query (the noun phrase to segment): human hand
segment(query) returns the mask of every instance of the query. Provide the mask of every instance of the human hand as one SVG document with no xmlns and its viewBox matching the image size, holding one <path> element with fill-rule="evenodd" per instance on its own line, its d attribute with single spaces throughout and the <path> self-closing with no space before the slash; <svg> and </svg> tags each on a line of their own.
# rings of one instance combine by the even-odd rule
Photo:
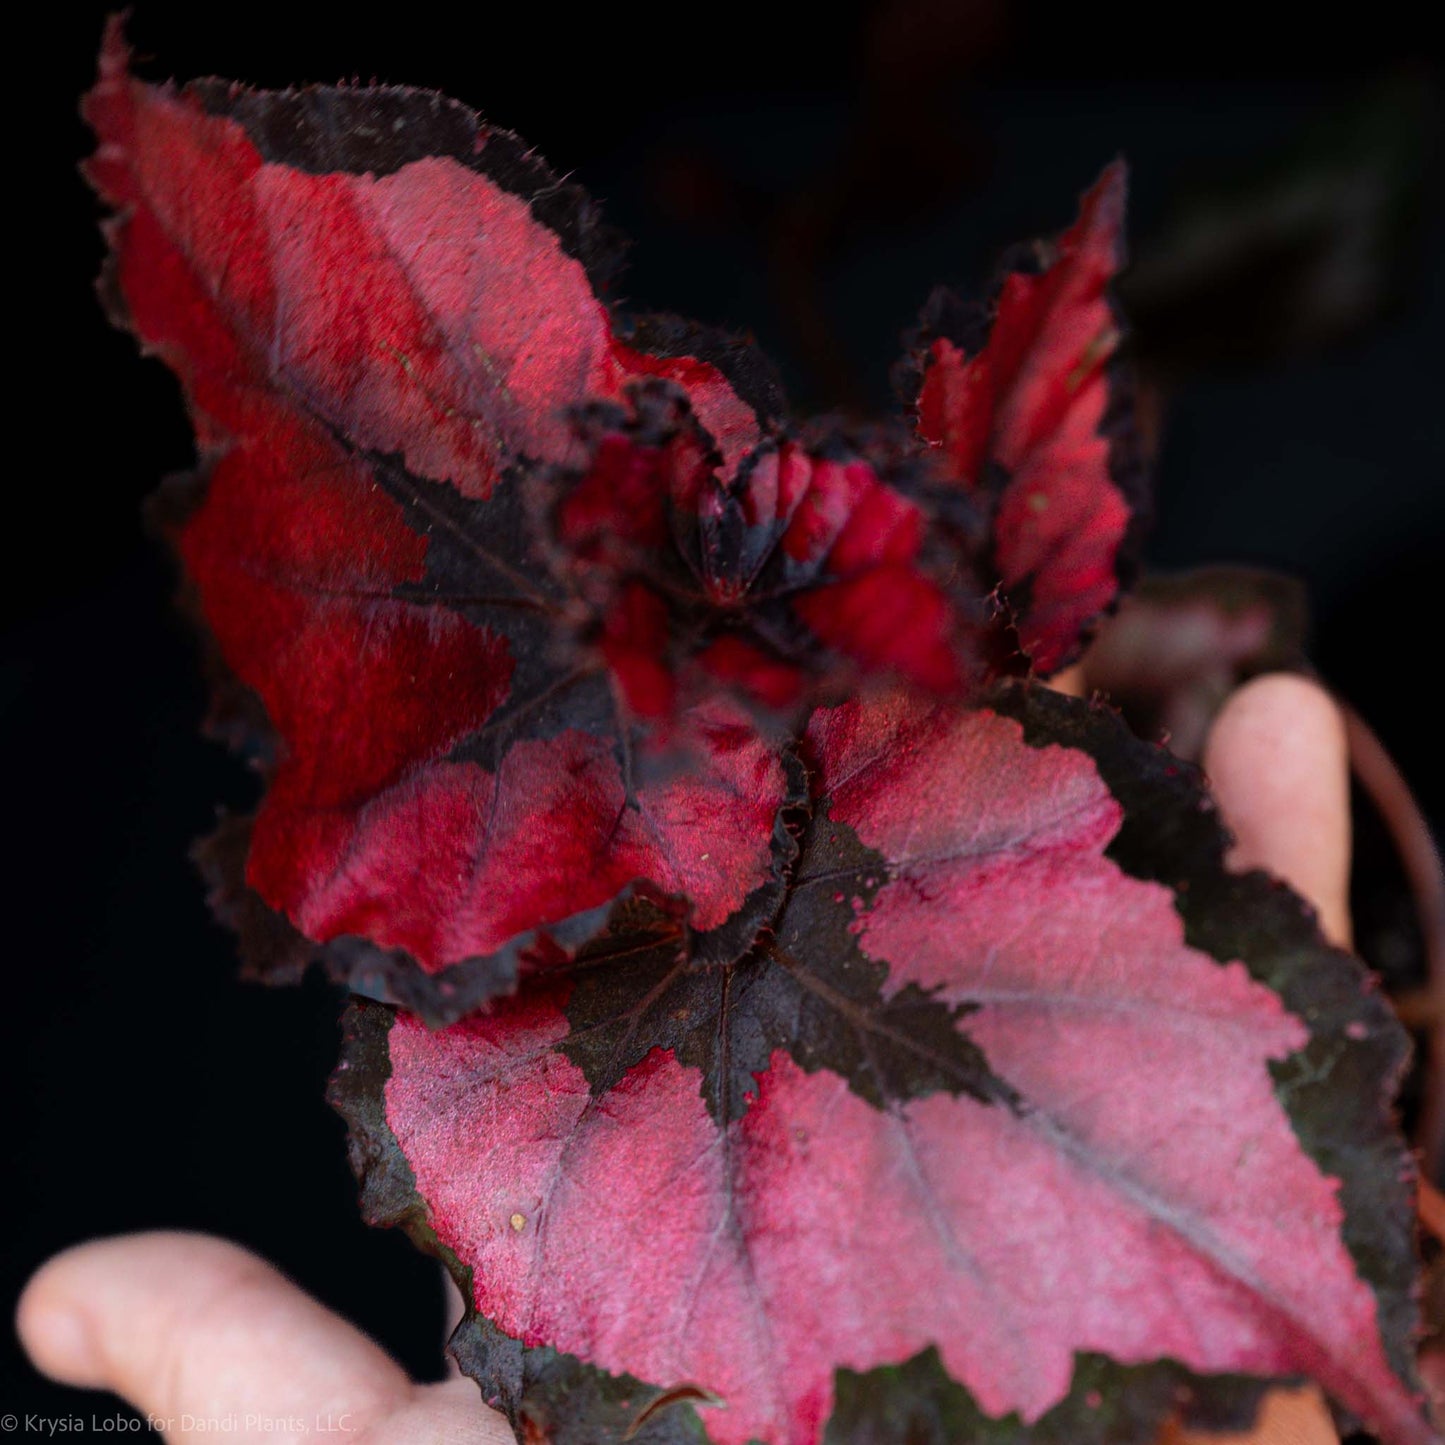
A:
<svg viewBox="0 0 1445 1445">
<path fill-rule="evenodd" d="M 231 1243 L 198 1235 L 151 1233 L 88 1242 L 54 1257 L 32 1278 L 19 1303 L 16 1328 L 36 1367 L 68 1386 L 112 1391 L 158 1422 L 167 1441 L 205 1433 L 206 1422 L 235 1417 L 229 1440 L 275 1443 L 330 1427 L 338 1439 L 380 1445 L 509 1445 L 514 1436 L 503 1417 L 480 1404 L 475 1383 L 461 1377 L 419 1386 L 371 1340 L 290 1283 L 275 1269 Z M 1278 675 L 1258 679 L 1236 692 L 1216 719 L 1204 756 L 1222 812 L 1237 837 L 1232 865 L 1269 868 L 1315 904 L 1327 937 L 1348 943 L 1349 801 L 1345 734 L 1339 712 L 1321 688 L 1301 678 Z M 1317 1391 L 1274 1391 L 1254 1432 L 1227 1438 L 1236 1445 L 1335 1445 L 1338 1439 Z M 1166 1445 L 1193 1445 L 1196 1437 L 1173 1430 Z"/>
</svg>

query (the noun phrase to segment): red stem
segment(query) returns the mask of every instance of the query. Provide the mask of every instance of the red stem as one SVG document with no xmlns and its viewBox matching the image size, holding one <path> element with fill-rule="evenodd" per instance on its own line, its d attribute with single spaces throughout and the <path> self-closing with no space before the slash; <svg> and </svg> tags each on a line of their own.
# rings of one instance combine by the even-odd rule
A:
<svg viewBox="0 0 1445 1445">
<path fill-rule="evenodd" d="M 1351 761 L 1360 785 L 1377 808 L 1391 834 L 1413 895 L 1426 953 L 1428 993 L 1434 1000 L 1433 1019 L 1427 1030 L 1423 1109 L 1419 1139 L 1426 1178 L 1434 1179 L 1445 1164 L 1445 869 L 1428 825 L 1404 777 L 1377 736 L 1352 708 L 1342 702 Z M 1431 1188 L 1434 1201 L 1441 1197 Z"/>
</svg>

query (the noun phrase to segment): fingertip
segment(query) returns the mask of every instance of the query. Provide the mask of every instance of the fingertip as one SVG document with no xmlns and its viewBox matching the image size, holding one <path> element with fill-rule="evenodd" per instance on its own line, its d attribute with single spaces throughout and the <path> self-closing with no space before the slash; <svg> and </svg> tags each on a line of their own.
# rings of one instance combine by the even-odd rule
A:
<svg viewBox="0 0 1445 1445">
<path fill-rule="evenodd" d="M 92 1388 L 98 1385 L 94 1344 L 83 1313 L 68 1298 L 64 1288 L 64 1272 L 57 1269 L 64 1257 L 58 1256 L 40 1267 L 26 1284 L 15 1309 L 15 1330 L 21 1344 L 32 1363 L 40 1372 L 59 1382 L 82 1388 Z"/>
<path fill-rule="evenodd" d="M 51 1257 L 35 1271 L 21 1293 L 15 1312 L 15 1331 L 35 1367 L 54 1380 L 79 1388 L 100 1388 L 109 1384 L 107 1362 L 95 1332 L 94 1317 L 114 1285 L 117 1271 L 144 1273 L 157 1262 L 186 1259 L 200 1266 L 224 1258 L 261 1263 L 235 1246 L 203 1236 L 171 1231 L 152 1231 L 83 1241 Z"/>
<path fill-rule="evenodd" d="M 1327 740 L 1334 746 L 1343 748 L 1345 740 L 1345 728 L 1340 705 L 1319 682 L 1302 674 L 1287 672 L 1273 672 L 1257 676 L 1236 689 L 1225 702 L 1214 725 L 1213 736 L 1232 730 L 1262 731 L 1272 742 L 1278 742 L 1283 734 L 1304 731 Z"/>
<path fill-rule="evenodd" d="M 1324 933 L 1332 942 L 1349 944 L 1348 888 L 1350 859 L 1349 758 L 1344 715 L 1336 702 L 1320 684 L 1296 674 L 1274 673 L 1255 678 L 1233 693 L 1215 720 L 1204 749 L 1204 766 L 1222 813 L 1236 840 L 1227 860 L 1235 871 L 1264 868 L 1290 884 L 1315 907 Z"/>
<path fill-rule="evenodd" d="M 301 1413 L 319 1400 L 364 1421 L 381 1418 L 410 1399 L 414 1389 L 407 1375 L 373 1341 L 304 1293 L 273 1266 L 236 1244 L 200 1234 L 154 1232 L 93 1240 L 64 1251 L 43 1265 L 27 1286 L 17 1308 L 17 1331 L 38 1368 L 66 1385 L 114 1390 L 139 1410 L 168 1418 L 188 1413 L 218 1418 L 250 1409 L 273 1415 Z"/>
</svg>

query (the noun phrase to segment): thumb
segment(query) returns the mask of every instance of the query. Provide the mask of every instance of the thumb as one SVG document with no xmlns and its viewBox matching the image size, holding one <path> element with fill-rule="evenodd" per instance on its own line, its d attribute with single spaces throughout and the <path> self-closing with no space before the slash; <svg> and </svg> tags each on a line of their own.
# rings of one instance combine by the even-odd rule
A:
<svg viewBox="0 0 1445 1445">
<path fill-rule="evenodd" d="M 16 1324 L 22 1343 L 39 1369 L 66 1385 L 113 1391 L 150 1419 L 169 1441 L 225 1430 L 227 1440 L 268 1442 L 311 1435 L 321 1428 L 398 1442 L 464 1440 L 485 1445 L 510 1445 L 512 1433 L 500 1416 L 486 1410 L 470 1380 L 418 1387 L 376 1343 L 297 1288 L 273 1267 L 231 1243 L 196 1234 L 150 1233 L 92 1241 L 49 1260 L 29 1282 L 18 1304 Z"/>
</svg>

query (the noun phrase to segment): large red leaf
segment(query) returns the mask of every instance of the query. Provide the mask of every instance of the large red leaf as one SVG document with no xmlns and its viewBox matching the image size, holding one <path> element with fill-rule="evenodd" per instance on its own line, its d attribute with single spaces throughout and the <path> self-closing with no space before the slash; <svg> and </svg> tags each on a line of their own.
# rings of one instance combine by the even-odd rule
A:
<svg viewBox="0 0 1445 1445">
<path fill-rule="evenodd" d="M 232 685 L 259 700 L 269 727 L 267 792 L 252 833 L 245 883 L 310 940 L 366 939 L 367 978 L 420 966 L 407 999 L 452 1014 L 511 977 L 541 931 L 585 937 L 633 882 L 678 899 L 692 929 L 714 930 L 772 880 L 772 833 L 789 784 L 778 750 L 725 701 L 690 712 L 673 744 L 690 768 L 651 766 L 617 689 L 589 655 L 568 648 L 568 596 L 533 556 L 519 465 L 581 457 L 567 411 L 643 377 L 678 386 L 728 466 L 755 444 L 774 401 L 750 352 L 668 322 L 644 322 L 620 332 L 592 286 L 610 260 L 590 202 L 559 181 L 514 138 L 437 95 L 382 87 L 261 94 L 211 81 L 177 91 L 132 80 L 118 26 L 112 25 L 87 113 L 100 139 L 89 175 L 116 211 L 107 292 L 120 317 L 180 375 L 195 423 L 203 467 L 188 503 L 168 509 L 190 588 Z"/>
<path fill-rule="evenodd" d="M 1233 879 L 1221 866 L 1223 838 L 1190 774 L 1084 704 L 1016 688 L 991 709 L 958 714 L 892 698 L 818 713 L 804 743 L 816 792 L 775 917 L 728 962 L 699 961 L 678 938 L 577 961 L 488 1012 L 435 1034 L 410 1017 L 368 1005 L 355 1011 L 334 1097 L 348 1117 L 373 1219 L 404 1223 L 452 1263 L 476 1310 L 455 1348 L 526 1438 L 787 1445 L 895 1440 L 1143 1440 L 1184 1400 L 1219 1411 L 1239 1402 L 1243 1376 L 1311 1375 L 1394 1445 L 1432 1439 L 1408 1380 L 1411 1338 L 1409 1165 L 1385 1103 L 1404 1049 L 1398 1027 L 1353 960 L 1323 945 L 1300 901 L 1261 875 Z"/>
<path fill-rule="evenodd" d="M 993 572 L 1013 615 L 1020 645 L 1038 673 L 1049 675 L 1074 658 L 1095 622 L 1132 577 L 1144 503 L 1128 380 L 1117 360 L 1122 325 L 1107 289 L 1121 262 L 1125 178 L 1122 164 L 1113 165 L 1083 200 L 1079 218 L 1053 245 L 1014 252 L 987 308 L 968 308 L 947 290 L 935 293 L 924 313 L 905 387 L 916 409 L 919 435 L 948 459 L 951 481 L 992 508 Z"/>
</svg>

